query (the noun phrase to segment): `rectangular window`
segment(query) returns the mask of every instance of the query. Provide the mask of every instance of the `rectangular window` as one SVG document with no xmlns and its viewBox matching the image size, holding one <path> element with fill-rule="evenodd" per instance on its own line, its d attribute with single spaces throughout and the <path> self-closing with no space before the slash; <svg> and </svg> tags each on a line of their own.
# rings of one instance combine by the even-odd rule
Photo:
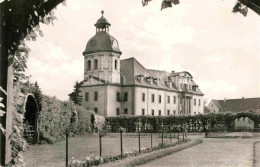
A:
<svg viewBox="0 0 260 167">
<path fill-rule="evenodd" d="M 142 93 L 142 101 L 145 102 L 145 93 Z"/>
<path fill-rule="evenodd" d="M 201 104 L 201 100 L 199 98 L 199 107 Z"/>
<path fill-rule="evenodd" d="M 116 115 L 120 115 L 120 109 L 118 107 L 116 110 Z"/>
<path fill-rule="evenodd" d="M 155 100 L 154 95 L 153 93 L 151 98 L 152 102 L 154 102 L 154 98 Z"/>
<path fill-rule="evenodd" d="M 154 116 L 154 110 L 152 108 L 152 116 Z"/>
<path fill-rule="evenodd" d="M 180 104 L 182 104 L 182 98 L 180 96 L 179 100 L 180 98 Z"/>
<path fill-rule="evenodd" d="M 174 101 L 174 104 L 176 104 L 176 96 L 173 97 Z"/>
<path fill-rule="evenodd" d="M 168 98 L 168 103 L 170 103 L 170 96 L 166 97 Z"/>
<path fill-rule="evenodd" d="M 128 109 L 126 107 L 124 110 L 124 114 L 128 114 Z"/>
<path fill-rule="evenodd" d="M 196 115 L 196 112 L 194 112 L 194 115 Z"/>
<path fill-rule="evenodd" d="M 161 95 L 158 96 L 159 103 L 161 103 Z"/>
<path fill-rule="evenodd" d="M 95 114 L 96 113 L 98 113 L 98 108 L 96 106 L 94 109 Z"/>
<path fill-rule="evenodd" d="M 98 92 L 94 92 L 94 101 L 98 101 Z"/>
<path fill-rule="evenodd" d="M 159 115 L 161 115 L 161 110 L 159 110 Z"/>
<path fill-rule="evenodd" d="M 196 106 L 196 99 L 194 99 L 194 106 Z"/>
<path fill-rule="evenodd" d="M 167 110 L 167 115 L 170 115 L 170 110 Z"/>
<path fill-rule="evenodd" d="M 85 101 L 89 101 L 89 93 L 87 91 L 85 94 Z"/>
<path fill-rule="evenodd" d="M 118 91 L 116 94 L 116 101 L 119 102 L 120 102 L 120 93 Z"/>
<path fill-rule="evenodd" d="M 142 115 L 145 115 L 145 109 L 142 109 Z"/>
<path fill-rule="evenodd" d="M 126 91 L 124 94 L 124 101 L 128 101 L 128 93 Z"/>
</svg>

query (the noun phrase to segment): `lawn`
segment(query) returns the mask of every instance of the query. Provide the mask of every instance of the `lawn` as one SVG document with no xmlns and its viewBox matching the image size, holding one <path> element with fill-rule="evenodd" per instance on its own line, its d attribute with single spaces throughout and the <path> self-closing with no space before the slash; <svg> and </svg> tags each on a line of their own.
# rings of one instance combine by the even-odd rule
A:
<svg viewBox="0 0 260 167">
<path fill-rule="evenodd" d="M 30 145 L 28 150 L 24 154 L 25 163 L 26 167 L 49 167 L 53 166 L 57 167 L 65 165 L 65 141 L 61 141 L 63 142 L 56 143 L 52 145 Z M 76 159 L 83 159 L 87 156 L 93 155 L 99 155 L 99 139 L 97 134 L 87 134 L 89 135 L 78 136 L 69 138 L 69 161 L 73 157 Z M 116 133 L 115 134 L 111 134 L 102 138 L 102 156 L 104 157 L 108 155 L 120 155 L 120 134 Z M 126 152 L 138 150 L 138 141 L 137 134 L 125 134 L 123 137 L 123 152 Z M 141 148 L 147 148 L 151 147 L 151 141 L 150 134 L 142 134 L 141 139 Z M 153 146 L 157 146 L 163 141 L 159 138 L 159 134 L 153 134 Z M 169 143 L 171 139 L 167 138 L 163 138 L 165 143 Z M 176 142 L 178 139 L 172 139 L 172 142 Z"/>
</svg>

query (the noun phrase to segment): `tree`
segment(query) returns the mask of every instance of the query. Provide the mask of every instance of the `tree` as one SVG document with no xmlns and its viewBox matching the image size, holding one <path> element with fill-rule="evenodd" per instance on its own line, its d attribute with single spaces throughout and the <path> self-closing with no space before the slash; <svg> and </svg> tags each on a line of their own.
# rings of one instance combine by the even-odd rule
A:
<svg viewBox="0 0 260 167">
<path fill-rule="evenodd" d="M 73 103 L 80 106 L 82 104 L 83 96 L 81 94 L 81 89 L 80 91 L 81 84 L 81 82 L 80 84 L 77 80 L 74 87 L 74 91 L 73 92 L 69 94 L 70 99 L 74 102 Z"/>
<path fill-rule="evenodd" d="M 37 82 L 37 80 L 32 88 L 32 92 L 36 100 L 37 105 L 39 113 L 42 109 L 42 92 Z"/>
</svg>

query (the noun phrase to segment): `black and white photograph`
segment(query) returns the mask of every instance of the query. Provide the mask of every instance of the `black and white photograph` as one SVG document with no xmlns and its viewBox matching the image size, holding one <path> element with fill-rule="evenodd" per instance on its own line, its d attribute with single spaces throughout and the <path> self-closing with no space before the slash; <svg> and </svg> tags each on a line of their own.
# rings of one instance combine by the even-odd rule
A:
<svg viewBox="0 0 260 167">
<path fill-rule="evenodd" d="M 0 0 L 0 136 L 0 167 L 89 167 L 93 166 L 114 167 L 260 167 L 260 0 Z"/>
</svg>

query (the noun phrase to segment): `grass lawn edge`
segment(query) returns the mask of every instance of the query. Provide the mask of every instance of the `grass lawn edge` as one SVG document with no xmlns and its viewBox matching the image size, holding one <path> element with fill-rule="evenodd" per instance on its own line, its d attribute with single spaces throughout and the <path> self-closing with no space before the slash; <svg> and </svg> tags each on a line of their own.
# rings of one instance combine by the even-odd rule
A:
<svg viewBox="0 0 260 167">
<path fill-rule="evenodd" d="M 137 156 L 124 159 L 112 162 L 106 163 L 99 166 L 106 167 L 112 167 L 131 166 L 136 166 L 147 163 L 158 158 L 162 158 L 163 157 L 177 152 L 191 147 L 202 143 L 204 141 L 200 139 L 196 139 L 187 143 L 183 143 L 175 146 L 163 149 L 162 149 L 148 153 L 142 154 Z"/>
</svg>

